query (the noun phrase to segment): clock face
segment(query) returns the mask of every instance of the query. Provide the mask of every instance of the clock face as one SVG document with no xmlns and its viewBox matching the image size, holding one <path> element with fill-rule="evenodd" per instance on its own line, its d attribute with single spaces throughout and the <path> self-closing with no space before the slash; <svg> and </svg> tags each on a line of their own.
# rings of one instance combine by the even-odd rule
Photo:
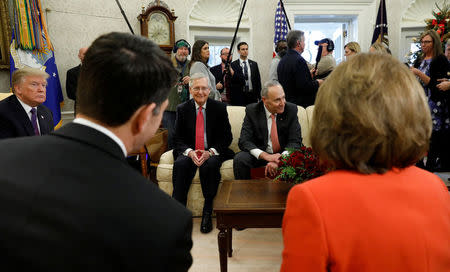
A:
<svg viewBox="0 0 450 272">
<path fill-rule="evenodd" d="M 163 13 L 159 12 L 152 13 L 149 19 L 148 30 L 148 38 L 153 41 L 159 45 L 169 45 L 170 43 L 170 24 L 167 18 Z"/>
</svg>

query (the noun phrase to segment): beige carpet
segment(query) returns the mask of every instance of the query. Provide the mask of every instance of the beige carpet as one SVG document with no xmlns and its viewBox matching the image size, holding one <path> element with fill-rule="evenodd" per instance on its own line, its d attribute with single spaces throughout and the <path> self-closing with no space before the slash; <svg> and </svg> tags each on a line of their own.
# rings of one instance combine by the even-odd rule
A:
<svg viewBox="0 0 450 272">
<path fill-rule="evenodd" d="M 281 228 L 273 229 L 257 229 L 247 229 L 240 231 L 233 230 L 233 257 L 228 258 L 228 272 L 274 272 L 279 271 L 281 263 L 281 254 L 283 247 Z M 214 218 L 213 223 L 214 228 L 212 232 L 207 234 L 203 234 L 199 232 L 201 218 L 194 218 L 194 227 L 192 237 L 194 245 L 191 253 L 194 260 L 189 272 L 220 272 L 220 267 L 219 256 L 217 239 L 218 231 L 215 227 L 217 226 Z"/>
</svg>

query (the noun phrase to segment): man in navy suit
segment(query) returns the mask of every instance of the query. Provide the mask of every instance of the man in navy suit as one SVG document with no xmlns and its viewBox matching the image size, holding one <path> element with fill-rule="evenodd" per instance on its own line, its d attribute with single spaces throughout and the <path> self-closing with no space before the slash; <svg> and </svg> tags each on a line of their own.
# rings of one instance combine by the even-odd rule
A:
<svg viewBox="0 0 450 272">
<path fill-rule="evenodd" d="M 316 80 L 312 79 L 311 73 L 304 59 L 301 55 L 303 53 L 305 46 L 305 41 L 304 32 L 297 30 L 292 30 L 288 33 L 287 38 L 288 50 L 286 54 L 279 63 L 277 70 L 278 80 L 283 87 L 286 95 L 286 101 L 299 105 L 305 108 L 314 104 L 315 99 L 319 86 L 324 81 L 320 79 Z"/>
<path fill-rule="evenodd" d="M 261 80 L 258 65 L 255 61 L 248 59 L 248 44 L 245 42 L 240 42 L 237 46 L 238 52 L 240 55 L 239 59 L 231 63 L 231 67 L 235 73 L 234 74 L 231 81 L 231 94 L 230 92 L 231 105 L 245 106 L 251 103 L 257 102 L 260 98 L 261 86 Z"/>
<path fill-rule="evenodd" d="M 243 123 L 239 140 L 239 147 L 241 151 L 233 158 L 233 168 L 235 179 L 251 179 L 251 169 L 264 166 L 267 177 L 275 175 L 281 155 L 286 152 L 286 148 L 300 148 L 302 139 L 300 126 L 297 115 L 298 110 L 296 105 L 286 101 L 284 92 L 282 87 L 278 82 L 270 81 L 265 84 L 262 93 L 262 101 L 248 105 L 246 108 L 246 114 Z"/>
<path fill-rule="evenodd" d="M 174 157 L 175 161 L 173 168 L 173 197 L 185 206 L 187 203 L 187 195 L 191 184 L 198 168 L 203 195 L 205 199 L 200 232 L 205 233 L 212 231 L 212 206 L 214 198 L 216 194 L 221 177 L 220 172 L 220 167 L 224 161 L 233 157 L 234 153 L 228 148 L 232 141 L 231 129 L 225 104 L 208 98 L 210 91 L 208 79 L 204 74 L 196 73 L 191 76 L 190 83 L 190 93 L 193 98 L 177 107 L 177 115 L 176 120 Z"/>
<path fill-rule="evenodd" d="M 168 104 L 167 98 L 170 88 L 175 84 L 177 72 L 167 56 L 156 44 L 145 38 L 124 33 L 113 32 L 98 37 L 88 49 L 80 73 L 76 119 L 53 133 L 39 137 L 14 138 L 0 141 L 0 247 L 2 265 L 20 271 L 140 271 L 144 270 L 186 272 L 192 263 L 191 249 L 192 215 L 189 211 L 128 165 L 125 159 L 128 154 L 138 151 L 148 139 L 152 137 L 160 125 L 163 113 Z"/>
<path fill-rule="evenodd" d="M 53 131 L 53 122 L 52 113 L 48 108 L 41 104 L 46 101 L 46 93 L 47 79 L 49 76 L 46 72 L 33 68 L 23 68 L 13 72 L 12 80 L 13 90 L 14 94 L 1 101 L 0 102 L 0 139 L 26 136 L 43 135 Z"/>
</svg>

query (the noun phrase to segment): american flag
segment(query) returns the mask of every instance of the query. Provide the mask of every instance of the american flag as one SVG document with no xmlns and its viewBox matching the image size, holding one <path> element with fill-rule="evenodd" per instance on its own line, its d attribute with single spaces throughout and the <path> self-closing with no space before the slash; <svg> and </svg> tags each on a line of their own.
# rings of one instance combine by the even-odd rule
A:
<svg viewBox="0 0 450 272">
<path fill-rule="evenodd" d="M 274 46 L 276 46 L 276 42 L 282 39 L 284 39 L 285 41 L 288 31 L 288 29 L 286 20 L 286 16 L 283 12 L 280 1 L 279 0 L 275 14 L 274 29 Z M 275 57 L 275 52 L 274 55 Z"/>
<path fill-rule="evenodd" d="M 389 46 L 388 33 L 387 17 L 385 1 L 381 0 L 380 5 L 378 11 L 376 23 L 374 31 L 372 40 L 372 44 L 376 42 L 383 43 L 387 46 Z"/>
</svg>

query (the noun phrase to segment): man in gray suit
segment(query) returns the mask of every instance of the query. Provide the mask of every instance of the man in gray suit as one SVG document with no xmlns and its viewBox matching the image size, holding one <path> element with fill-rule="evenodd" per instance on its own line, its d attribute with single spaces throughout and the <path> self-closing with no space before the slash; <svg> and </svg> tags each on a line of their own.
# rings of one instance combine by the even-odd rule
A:
<svg viewBox="0 0 450 272">
<path fill-rule="evenodd" d="M 140 149 L 159 127 L 164 110 L 168 106 L 167 93 L 175 82 L 176 72 L 167 56 L 157 45 L 145 38 L 123 33 L 108 33 L 97 38 L 87 51 L 80 73 L 76 119 L 51 134 L 38 137 L 19 138 L 0 141 L 0 247 L 2 265 L 20 271 L 187 271 L 192 263 L 191 250 L 192 217 L 190 212 L 128 165 L 125 159 L 126 155 Z"/>
<path fill-rule="evenodd" d="M 251 168 L 253 168 L 265 166 L 265 174 L 271 176 L 275 174 L 277 169 L 278 163 L 282 153 L 286 148 L 300 148 L 302 139 L 301 136 L 301 131 L 297 115 L 298 110 L 296 105 L 286 101 L 284 92 L 282 87 L 278 82 L 272 81 L 268 81 L 265 85 L 261 93 L 262 101 L 248 105 L 246 108 L 246 113 L 242 127 L 239 142 L 239 147 L 241 151 L 234 157 L 233 166 L 235 179 L 251 179 Z"/>
</svg>

